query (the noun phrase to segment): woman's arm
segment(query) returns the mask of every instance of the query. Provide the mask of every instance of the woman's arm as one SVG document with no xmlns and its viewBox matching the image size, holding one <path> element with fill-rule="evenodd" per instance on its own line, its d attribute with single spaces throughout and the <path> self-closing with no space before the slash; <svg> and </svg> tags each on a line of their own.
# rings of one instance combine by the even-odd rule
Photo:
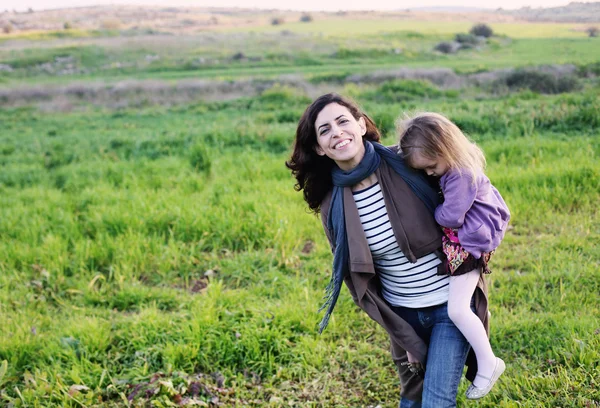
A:
<svg viewBox="0 0 600 408">
<path fill-rule="evenodd" d="M 443 226 L 451 228 L 458 228 L 463 225 L 466 213 L 471 207 L 477 195 L 477 184 L 472 182 L 472 177 L 467 174 L 460 174 L 457 172 L 452 172 L 443 177 L 442 183 L 442 189 L 444 196 L 444 202 L 435 209 L 435 218 L 437 223 Z"/>
</svg>

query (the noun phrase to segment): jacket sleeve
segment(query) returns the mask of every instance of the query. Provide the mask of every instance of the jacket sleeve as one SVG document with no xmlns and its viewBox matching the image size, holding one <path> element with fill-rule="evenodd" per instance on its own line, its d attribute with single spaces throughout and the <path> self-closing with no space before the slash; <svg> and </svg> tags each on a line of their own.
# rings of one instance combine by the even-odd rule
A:
<svg viewBox="0 0 600 408">
<path fill-rule="evenodd" d="M 472 177 L 466 174 L 461 175 L 457 172 L 453 172 L 446 176 L 442 184 L 442 188 L 444 196 L 444 202 L 436 208 L 435 213 L 436 222 L 442 226 L 453 228 L 458 228 L 462 226 L 464 222 L 466 213 L 472 206 L 477 194 L 477 184 L 472 182 Z"/>
</svg>

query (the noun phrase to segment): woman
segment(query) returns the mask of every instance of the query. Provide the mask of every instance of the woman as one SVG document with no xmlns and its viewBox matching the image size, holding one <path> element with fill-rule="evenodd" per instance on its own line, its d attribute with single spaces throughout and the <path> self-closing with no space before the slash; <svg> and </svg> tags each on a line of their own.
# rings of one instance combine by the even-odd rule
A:
<svg viewBox="0 0 600 408">
<path fill-rule="evenodd" d="M 346 283 L 355 303 L 384 328 L 390 336 L 392 357 L 398 368 L 401 384 L 401 407 L 454 407 L 459 383 L 470 346 L 447 315 L 448 277 L 436 274 L 443 268 L 441 250 L 441 232 L 432 215 L 440 197 L 423 173 L 412 170 L 403 164 L 395 148 L 387 148 L 379 144 L 380 135 L 373 121 L 352 102 L 338 94 L 327 94 L 318 98 L 307 108 L 299 122 L 292 157 L 286 164 L 297 180 L 296 190 L 303 190 L 305 200 L 315 213 L 320 213 L 324 229 L 334 253 L 333 277 L 328 289 L 327 310 L 320 327 L 321 331 L 325 328 L 340 291 L 342 280 Z M 487 329 L 487 290 L 482 277 L 473 298 L 475 310 Z M 468 378 L 472 380 L 476 371 L 475 362 L 469 361 Z"/>
</svg>

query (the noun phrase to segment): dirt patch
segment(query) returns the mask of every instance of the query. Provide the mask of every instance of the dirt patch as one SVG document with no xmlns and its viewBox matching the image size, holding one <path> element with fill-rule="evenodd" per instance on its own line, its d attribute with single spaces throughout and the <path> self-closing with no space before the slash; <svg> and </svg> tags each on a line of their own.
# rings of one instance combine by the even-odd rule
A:
<svg viewBox="0 0 600 408">
<path fill-rule="evenodd" d="M 314 250 L 315 246 L 314 242 L 310 240 L 307 240 L 304 245 L 301 251 L 304 254 L 309 254 Z"/>
<path fill-rule="evenodd" d="M 208 279 L 206 278 L 200 278 L 202 279 L 195 280 L 192 284 L 190 288 L 190 292 L 196 294 L 201 294 L 205 292 L 208 285 Z"/>
</svg>

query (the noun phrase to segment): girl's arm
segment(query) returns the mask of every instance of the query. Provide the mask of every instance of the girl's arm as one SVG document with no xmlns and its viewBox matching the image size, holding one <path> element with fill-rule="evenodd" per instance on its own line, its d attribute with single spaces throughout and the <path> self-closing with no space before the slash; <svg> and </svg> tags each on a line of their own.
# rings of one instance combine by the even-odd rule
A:
<svg viewBox="0 0 600 408">
<path fill-rule="evenodd" d="M 444 202 L 436 208 L 435 213 L 436 222 L 442 226 L 453 228 L 458 228 L 463 225 L 466 213 L 471 207 L 476 197 L 477 191 L 477 184 L 472 182 L 472 177 L 468 174 L 459 174 L 458 172 L 452 171 L 444 176 L 442 183 L 442 189 L 444 196 Z"/>
</svg>

